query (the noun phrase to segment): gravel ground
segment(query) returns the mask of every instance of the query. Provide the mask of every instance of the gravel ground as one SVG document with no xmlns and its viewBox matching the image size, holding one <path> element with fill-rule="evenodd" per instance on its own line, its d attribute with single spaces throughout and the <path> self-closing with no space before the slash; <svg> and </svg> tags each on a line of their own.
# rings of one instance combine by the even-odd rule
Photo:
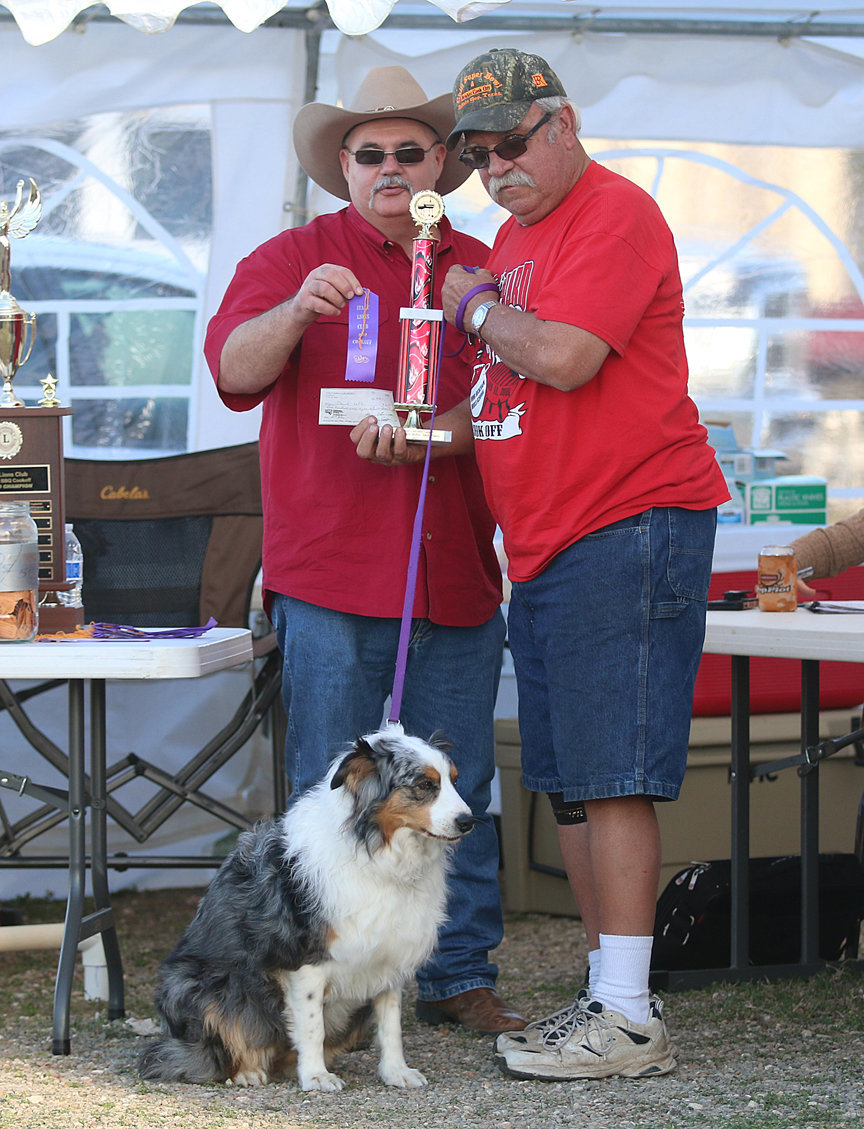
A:
<svg viewBox="0 0 864 1129">
<path fill-rule="evenodd" d="M 191 916 L 198 893 L 183 890 L 119 894 L 115 901 L 125 968 L 128 1021 L 106 1022 L 103 1003 L 83 1001 L 80 980 L 73 999 L 72 1056 L 50 1055 L 51 996 L 56 953 L 0 953 L 0 1128 L 9 1129 L 69 1129 L 70 1125 L 190 1129 L 248 1126 L 255 1129 L 464 1129 L 543 1129 L 573 1124 L 586 1129 L 721 1126 L 727 1129 L 817 1129 L 864 1125 L 864 977 L 855 971 L 826 972 L 811 980 L 775 984 L 718 985 L 702 991 L 666 995 L 669 1030 L 682 1055 L 678 1072 L 655 1080 L 548 1083 L 518 1081 L 501 1075 L 491 1061 L 491 1039 L 452 1028 L 431 1028 L 414 1020 L 412 987 L 405 990 L 406 1060 L 426 1074 L 430 1086 L 410 1092 L 385 1088 L 376 1077 L 374 1055 L 366 1051 L 343 1057 L 336 1067 L 348 1085 L 340 1094 L 304 1094 L 288 1083 L 251 1090 L 222 1086 L 158 1085 L 139 1081 L 134 1067 L 143 1041 L 132 1025 L 155 1016 L 151 1002 L 158 964 Z M 561 1006 L 581 983 L 586 948 L 578 921 L 541 915 L 509 915 L 505 942 L 495 955 L 501 969 L 500 988 L 507 999 L 535 1018 Z M 18 905 L 33 922 L 62 918 L 58 905 L 29 899 Z"/>
</svg>

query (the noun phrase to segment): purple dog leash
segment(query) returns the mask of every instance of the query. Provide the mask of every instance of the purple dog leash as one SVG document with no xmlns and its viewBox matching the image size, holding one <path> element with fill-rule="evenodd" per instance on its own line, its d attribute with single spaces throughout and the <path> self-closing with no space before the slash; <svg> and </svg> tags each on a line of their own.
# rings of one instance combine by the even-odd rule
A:
<svg viewBox="0 0 864 1129">
<path fill-rule="evenodd" d="M 423 521 L 431 455 L 431 437 L 437 410 L 433 407 L 429 422 L 429 430 L 421 483 L 415 514 L 406 583 L 390 710 L 388 718 L 388 723 L 399 723 L 406 670 L 414 599 L 417 580 Z M 436 369 L 436 388 L 444 353 L 444 344 L 447 328 L 445 323 L 440 343 Z"/>
<path fill-rule="evenodd" d="M 435 412 L 433 408 L 429 424 L 430 437 L 427 443 L 422 479 L 414 521 L 408 567 L 393 687 L 391 697 L 391 705 L 388 722 L 399 723 L 406 670 L 414 598 L 417 580 L 420 548 L 422 537 L 422 528 L 431 453 L 431 434 L 434 424 Z"/>
</svg>

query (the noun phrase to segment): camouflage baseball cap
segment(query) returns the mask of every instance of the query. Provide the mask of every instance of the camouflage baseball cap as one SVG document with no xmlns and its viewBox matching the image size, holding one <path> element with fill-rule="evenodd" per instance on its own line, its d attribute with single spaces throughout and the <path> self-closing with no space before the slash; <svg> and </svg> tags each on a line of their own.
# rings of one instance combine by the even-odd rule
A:
<svg viewBox="0 0 864 1129">
<path fill-rule="evenodd" d="M 456 125 L 446 139 L 446 148 L 453 149 L 462 134 L 471 131 L 502 132 L 519 125 L 536 99 L 557 96 L 566 97 L 566 93 L 558 77 L 542 57 L 515 49 L 494 49 L 477 57 L 464 67 L 457 78 L 453 90 Z"/>
</svg>

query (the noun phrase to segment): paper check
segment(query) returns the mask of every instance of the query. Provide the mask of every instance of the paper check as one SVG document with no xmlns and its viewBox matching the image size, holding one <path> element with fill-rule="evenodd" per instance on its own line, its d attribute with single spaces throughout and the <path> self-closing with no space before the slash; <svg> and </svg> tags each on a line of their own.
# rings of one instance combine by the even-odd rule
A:
<svg viewBox="0 0 864 1129">
<path fill-rule="evenodd" d="M 331 425 L 354 426 L 367 416 L 372 415 L 376 417 L 380 424 L 389 424 L 396 428 L 401 425 L 394 408 L 393 394 L 389 390 L 377 388 L 339 388 L 321 388 L 319 406 L 319 425 Z"/>
</svg>

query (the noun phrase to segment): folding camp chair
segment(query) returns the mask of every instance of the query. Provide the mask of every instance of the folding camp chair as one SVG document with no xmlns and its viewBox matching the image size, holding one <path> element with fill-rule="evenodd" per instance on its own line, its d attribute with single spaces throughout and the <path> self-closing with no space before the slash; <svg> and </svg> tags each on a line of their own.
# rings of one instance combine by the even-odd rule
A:
<svg viewBox="0 0 864 1129">
<path fill-rule="evenodd" d="M 261 560 L 262 514 L 257 443 L 133 462 L 65 460 L 66 518 L 72 522 L 84 552 L 84 620 L 144 627 L 198 627 L 214 617 L 222 627 L 248 627 L 251 599 Z M 215 817 L 229 830 L 250 828 L 257 816 L 203 791 L 206 784 L 249 740 L 262 723 L 269 727 L 274 812 L 285 807 L 284 727 L 280 696 L 281 662 L 272 632 L 256 639 L 249 688 L 230 720 L 193 752 L 180 768 L 161 766 L 135 752 L 125 754 L 107 768 L 107 815 L 138 843 L 145 843 L 182 805 L 191 804 Z M 67 817 L 66 811 L 48 789 L 27 781 L 22 790 L 42 805 L 13 822 L 0 802 L 0 867 L 64 867 L 68 858 L 21 852 L 25 846 Z M 66 755 L 29 717 L 24 703 L 58 685 L 54 681 L 16 690 L 0 679 L 0 703 L 35 750 L 65 776 L 68 763 Z M 221 855 L 168 855 L 118 851 L 107 856 L 110 868 L 218 866 Z M 117 792 L 125 784 L 144 780 L 153 787 L 140 807 L 122 803 Z"/>
</svg>

